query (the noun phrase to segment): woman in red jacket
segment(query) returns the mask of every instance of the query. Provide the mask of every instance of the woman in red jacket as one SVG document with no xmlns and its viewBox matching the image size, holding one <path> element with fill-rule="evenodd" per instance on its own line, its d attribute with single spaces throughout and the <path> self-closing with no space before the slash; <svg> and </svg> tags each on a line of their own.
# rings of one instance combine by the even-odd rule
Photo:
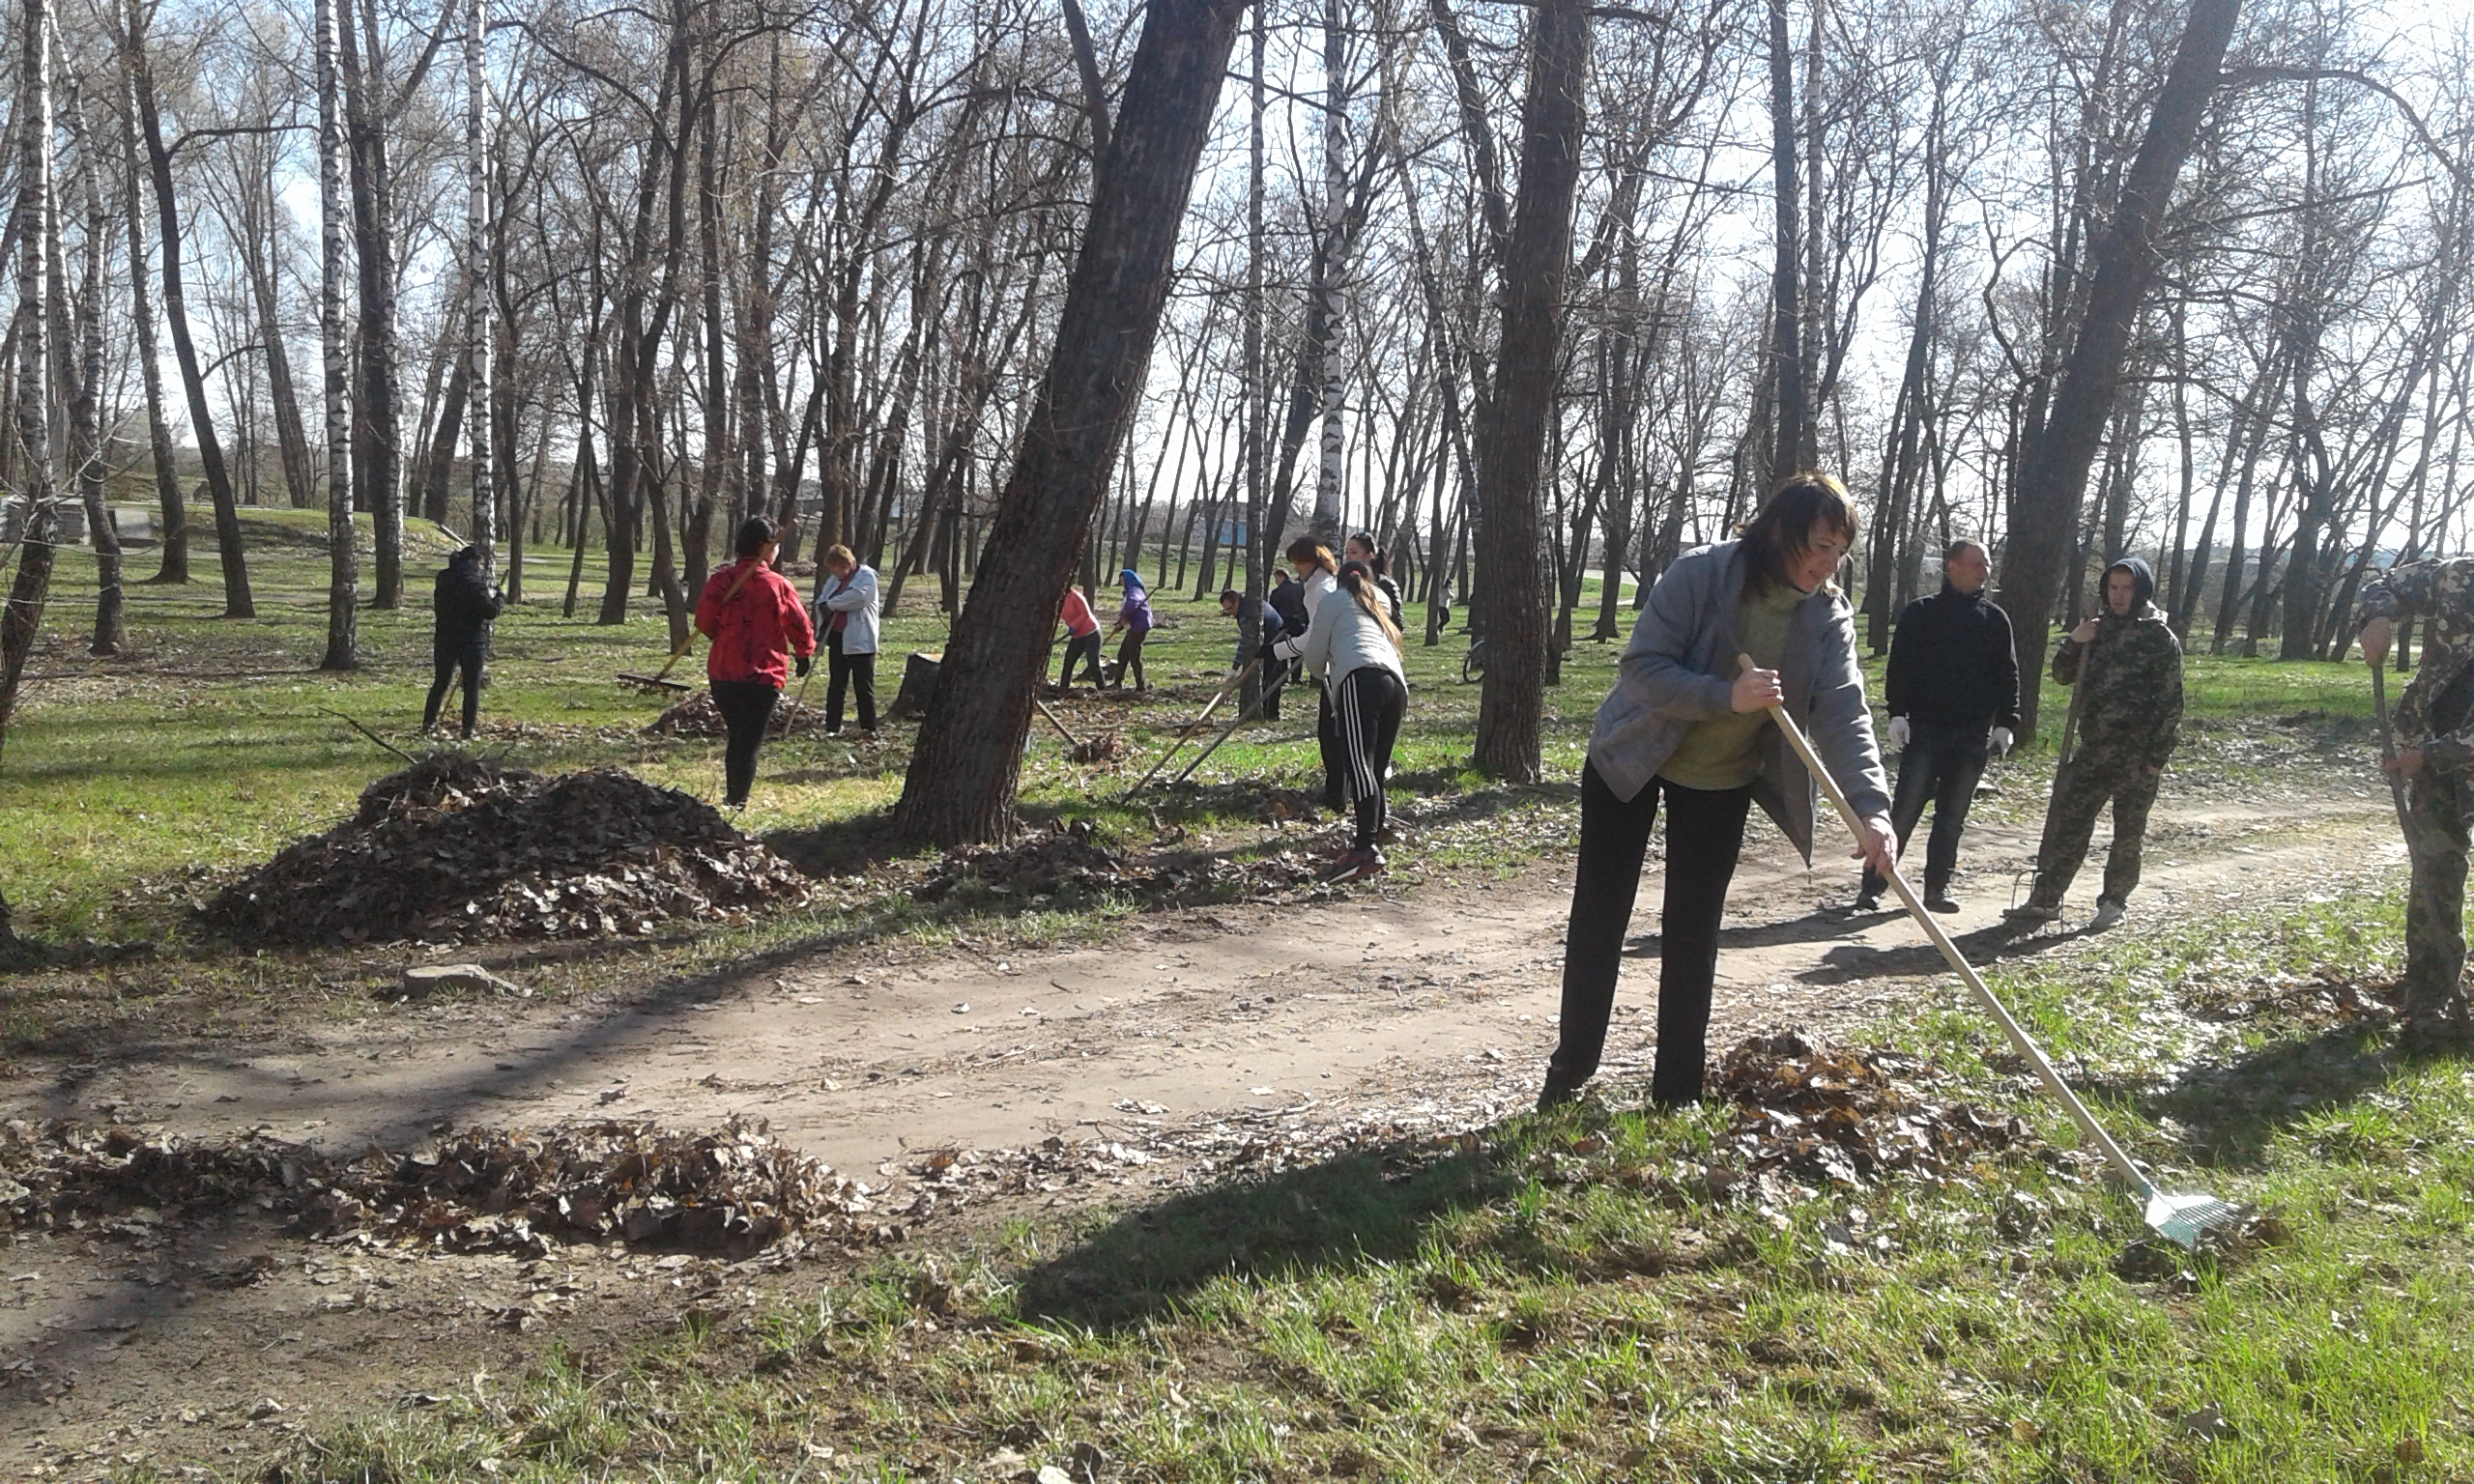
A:
<svg viewBox="0 0 2474 1484">
<path fill-rule="evenodd" d="M 793 586 L 770 567 L 777 550 L 775 526 L 763 517 L 752 517 L 738 529 L 735 562 L 713 573 L 699 597 L 695 628 L 711 640 L 706 671 L 715 703 L 726 724 L 726 807 L 744 808 L 755 775 L 758 751 L 790 670 L 785 660 L 795 654 L 795 672 L 803 678 L 812 670 L 816 642 L 812 623 Z"/>
</svg>

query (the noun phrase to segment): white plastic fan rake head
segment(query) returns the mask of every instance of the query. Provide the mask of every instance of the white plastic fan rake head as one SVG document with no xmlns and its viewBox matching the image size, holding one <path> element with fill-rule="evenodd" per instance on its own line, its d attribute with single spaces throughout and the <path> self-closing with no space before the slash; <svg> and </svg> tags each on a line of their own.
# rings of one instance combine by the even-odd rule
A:
<svg viewBox="0 0 2474 1484">
<path fill-rule="evenodd" d="M 2150 1186 L 2146 1192 L 2143 1214 L 2146 1224 L 2159 1235 L 2184 1248 L 2195 1249 L 2203 1234 L 2213 1230 L 2231 1230 L 2243 1219 L 2240 1209 L 2205 1193 L 2172 1193 Z"/>
</svg>

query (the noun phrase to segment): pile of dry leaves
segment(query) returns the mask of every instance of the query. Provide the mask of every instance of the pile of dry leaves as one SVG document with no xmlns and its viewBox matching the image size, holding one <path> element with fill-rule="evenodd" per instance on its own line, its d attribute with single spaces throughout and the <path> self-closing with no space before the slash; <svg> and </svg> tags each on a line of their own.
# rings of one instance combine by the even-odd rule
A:
<svg viewBox="0 0 2474 1484">
<path fill-rule="evenodd" d="M 664 735 L 718 738 L 726 735 L 726 726 L 708 691 L 697 691 L 669 708 L 644 728 L 647 732 Z M 825 712 L 790 699 L 776 701 L 767 728 L 767 736 L 780 737 L 794 733 L 805 736 L 823 736 L 826 723 Z"/>
<path fill-rule="evenodd" d="M 306 1236 L 354 1236 L 447 1251 L 511 1251 L 539 1255 L 553 1242 L 606 1241 L 742 1256 L 791 1238 L 847 1243 L 899 1239 L 902 1229 L 879 1220 L 870 1200 L 882 1194 L 784 1146 L 763 1123 L 734 1119 L 716 1129 L 694 1133 L 643 1123 L 607 1122 L 537 1131 L 476 1128 L 409 1156 L 374 1151 L 349 1160 L 266 1136 L 193 1141 L 119 1127 L 97 1129 L 60 1122 L 0 1124 L 0 1230 L 115 1229 L 116 1222 L 163 1222 L 185 1207 L 218 1209 L 251 1203 L 283 1215 Z"/>
<path fill-rule="evenodd" d="M 1317 877 L 1310 864 L 1286 853 L 1244 863 L 1204 856 L 1138 862 L 1093 842 L 1088 821 L 1077 821 L 1037 834 L 1010 846 L 964 847 L 945 856 L 913 895 L 921 901 L 935 901 L 965 889 L 1026 899 L 1065 892 L 1124 894 L 1161 904 L 1215 900 L 1312 884 Z"/>
<path fill-rule="evenodd" d="M 1737 1104 L 1739 1117 L 1718 1144 L 1751 1173 L 1778 1167 L 1805 1179 L 1852 1187 L 1896 1172 L 1942 1177 L 1981 1152 L 2032 1148 L 2038 1140 L 2021 1118 L 1984 1113 L 1967 1103 L 1939 1104 L 1925 1097 L 1924 1087 L 1933 1077 L 1925 1064 L 1883 1050 L 1842 1050 L 1791 1032 L 1748 1039 L 1726 1053 L 1711 1093 Z"/>
<path fill-rule="evenodd" d="M 198 915 L 203 927 L 243 942 L 332 943 L 646 934 L 667 920 L 739 921 L 759 905 L 794 905 L 808 899 L 808 879 L 697 798 L 609 768 L 547 777 L 458 755 L 440 754 L 369 785 L 352 822 L 295 842 L 209 899 Z"/>
</svg>

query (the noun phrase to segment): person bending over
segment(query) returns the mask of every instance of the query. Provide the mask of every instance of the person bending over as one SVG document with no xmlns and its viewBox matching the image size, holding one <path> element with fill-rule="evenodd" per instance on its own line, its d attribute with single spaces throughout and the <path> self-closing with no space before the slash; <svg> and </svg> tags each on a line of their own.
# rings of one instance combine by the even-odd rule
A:
<svg viewBox="0 0 2474 1484">
<path fill-rule="evenodd" d="M 836 544 L 823 555 L 824 577 L 819 587 L 816 616 L 827 648 L 826 735 L 838 735 L 843 728 L 846 692 L 854 693 L 859 729 L 872 736 L 877 728 L 875 664 L 879 645 L 879 602 L 877 578 L 873 568 L 859 562 L 849 548 Z"/>
<path fill-rule="evenodd" d="M 1145 638 L 1156 625 L 1156 616 L 1149 602 L 1146 588 L 1136 571 L 1128 567 L 1119 573 L 1123 595 L 1119 614 L 1108 633 L 1125 633 L 1118 651 L 1115 688 L 1122 689 L 1127 677 L 1131 673 L 1137 695 L 1147 690 L 1142 655 Z"/>
<path fill-rule="evenodd" d="M 469 741 L 475 733 L 478 701 L 493 619 L 503 611 L 503 594 L 489 584 L 479 546 L 467 546 L 455 552 L 436 578 L 434 589 L 434 680 L 427 697 L 421 731 L 425 735 L 433 732 L 446 693 L 460 671 L 463 688 L 461 736 Z"/>
<path fill-rule="evenodd" d="M 1574 1099 L 1599 1063 L 1649 839 L 1662 799 L 1668 815 L 1653 1100 L 1672 1108 L 1701 1097 L 1720 923 L 1752 802 L 1758 801 L 1809 863 L 1813 843 L 1816 785 L 1765 710 L 1780 702 L 1804 729 L 1865 824 L 1856 855 L 1886 872 L 1897 852 L 1888 796 L 1856 658 L 1852 610 L 1829 580 L 1857 536 L 1856 513 L 1841 483 L 1827 474 L 1800 473 L 1781 484 L 1739 538 L 1697 550 L 1672 562 L 1655 584 L 1620 663 L 1618 682 L 1598 710 L 1581 778 L 1581 830 L 1563 979 L 1560 1035 L 1539 1101 L 1540 1110 Z"/>
<path fill-rule="evenodd" d="M 1945 551 L 1942 592 L 1913 601 L 1902 613 L 1892 639 L 1885 684 L 1888 745 L 1902 750 L 1891 814 L 1903 854 L 1928 801 L 1936 813 L 1927 848 L 1923 884 L 1926 906 L 1939 913 L 1960 910 L 1949 892 L 1962 833 L 1987 760 L 2009 751 L 2018 720 L 2018 669 L 2008 615 L 1986 596 L 1990 556 L 1981 542 L 1962 538 Z M 1867 869 L 1854 907 L 1860 912 L 1877 910 L 1887 880 Z"/>
<path fill-rule="evenodd" d="M 1325 878 L 1336 883 L 1364 879 L 1387 869 L 1378 842 L 1387 817 L 1386 780 L 1407 699 L 1400 634 L 1370 570 L 1355 561 L 1340 569 L 1337 598 L 1322 603 L 1304 642 L 1303 656 L 1309 669 L 1319 673 L 1336 721 L 1344 781 L 1355 815 L 1354 841 Z"/>
<path fill-rule="evenodd" d="M 1079 661 L 1083 664 L 1092 686 L 1096 690 L 1105 684 L 1101 670 L 1102 631 L 1087 600 L 1078 586 L 1069 585 L 1060 602 L 1059 619 L 1067 629 L 1069 639 L 1058 684 L 1061 692 L 1070 692 L 1073 673 Z"/>
<path fill-rule="evenodd" d="M 791 664 L 802 678 L 812 671 L 816 640 L 807 612 L 791 585 L 770 567 L 777 551 L 775 527 L 763 517 L 751 517 L 737 531 L 734 562 L 712 573 L 699 596 L 694 627 L 710 640 L 706 669 L 714 701 L 726 727 L 725 805 L 739 809 L 746 805 L 756 772 L 759 750 Z"/>
</svg>

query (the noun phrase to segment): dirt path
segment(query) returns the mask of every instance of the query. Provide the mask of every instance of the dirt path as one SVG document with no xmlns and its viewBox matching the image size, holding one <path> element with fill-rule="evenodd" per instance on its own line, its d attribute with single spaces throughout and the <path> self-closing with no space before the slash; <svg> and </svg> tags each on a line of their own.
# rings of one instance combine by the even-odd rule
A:
<svg viewBox="0 0 2474 1484">
<path fill-rule="evenodd" d="M 919 1148 L 1023 1146 L 1149 1104 L 1144 1116 L 1184 1120 L 1270 1105 L 1353 1106 L 1497 1085 L 1532 1089 L 1553 1041 L 1569 864 L 1559 861 L 1509 881 L 1394 898 L 1374 893 L 1247 920 L 1229 909 L 1139 923 L 1108 948 L 957 956 L 926 967 L 855 960 L 797 965 L 670 990 L 613 1015 L 579 1007 L 386 1006 L 354 1024 L 319 1026 L 277 1048 L 230 1048 L 82 1070 L 0 1093 L 10 1114 L 138 1120 L 188 1133 L 270 1130 L 334 1146 L 415 1141 L 442 1122 L 531 1125 L 614 1114 L 695 1126 L 734 1112 L 768 1118 L 791 1141 L 843 1169 L 862 1172 Z M 1941 973 L 1940 961 L 1901 913 L 1850 920 L 1819 909 L 1852 895 L 1850 867 L 1829 857 L 1808 874 L 1773 831 L 1763 830 L 1732 891 L 1712 1040 L 1752 1023 L 1842 1021 L 1902 992 L 1899 981 Z M 2385 822 L 2377 801 L 2351 796 L 2283 808 L 2217 801 L 2159 809 L 2137 906 L 2143 917 L 2175 912 L 2184 898 L 2248 896 L 2260 871 L 2300 880 L 2315 857 Z M 1997 924 L 2035 848 L 2028 832 L 1994 825 L 1971 830 L 1953 929 L 1978 957 L 2046 949 L 2067 934 L 2015 939 Z M 1663 870 L 1654 861 L 1644 887 L 1606 1073 L 1619 1078 L 1645 1062 L 1654 987 L 1654 918 Z M 2085 921 L 2101 861 L 2074 886 L 2072 921 Z"/>
<path fill-rule="evenodd" d="M 805 1151 L 879 1182 L 925 1149 L 1028 1149 L 1050 1137 L 1118 1146 L 1123 1168 L 1100 1168 L 1055 1201 L 1180 1179 L 1179 1154 L 1210 1145 L 1197 1129 L 1334 1127 L 1375 1116 L 1468 1123 L 1527 1106 L 1553 1041 L 1569 862 L 1556 859 L 1511 880 L 1387 896 L 1375 892 L 1249 919 L 1229 909 L 1138 922 L 1109 948 L 956 957 L 926 966 L 869 961 L 804 963 L 673 988 L 631 1006 L 377 1005 L 360 1021 L 312 1025 L 286 1040 L 73 1068 L 39 1067 L 0 1091 L 0 1117 L 69 1117 L 203 1134 L 255 1129 L 336 1147 L 410 1145 L 442 1127 L 627 1116 L 695 1127 L 734 1112 L 763 1117 Z M 216 1226 L 136 1240 L 23 1234 L 0 1250 L 1 1473 L 95 1477 L 111 1458 L 205 1458 L 264 1448 L 269 1429 L 524 1361 L 543 1323 L 563 1339 L 618 1338 L 692 1305 L 706 1313 L 758 1302 L 754 1269 L 581 1249 L 542 1263 L 302 1248 L 238 1214 Z M 1851 895 L 1852 870 L 1833 856 L 1809 874 L 1765 824 L 1731 895 L 1712 1045 L 1763 1025 L 1845 1025 L 1911 998 L 1942 965 L 1901 914 L 1849 920 L 1817 910 Z M 2398 855 L 2385 797 L 2344 779 L 2250 800 L 2209 790 L 2160 804 L 2135 910 L 2143 918 L 2309 898 L 2319 863 Z M 1988 822 L 1971 830 L 1955 928 L 1977 960 L 2051 950 L 2073 933 L 2016 938 L 1996 926 L 2036 843 L 2029 830 Z M 1647 876 L 1604 1075 L 1619 1085 L 1648 1073 L 1660 865 Z M 2071 922 L 2085 923 L 2101 862 L 2073 889 Z M 267 1252 L 273 1268 L 236 1284 L 216 1277 Z"/>
</svg>

